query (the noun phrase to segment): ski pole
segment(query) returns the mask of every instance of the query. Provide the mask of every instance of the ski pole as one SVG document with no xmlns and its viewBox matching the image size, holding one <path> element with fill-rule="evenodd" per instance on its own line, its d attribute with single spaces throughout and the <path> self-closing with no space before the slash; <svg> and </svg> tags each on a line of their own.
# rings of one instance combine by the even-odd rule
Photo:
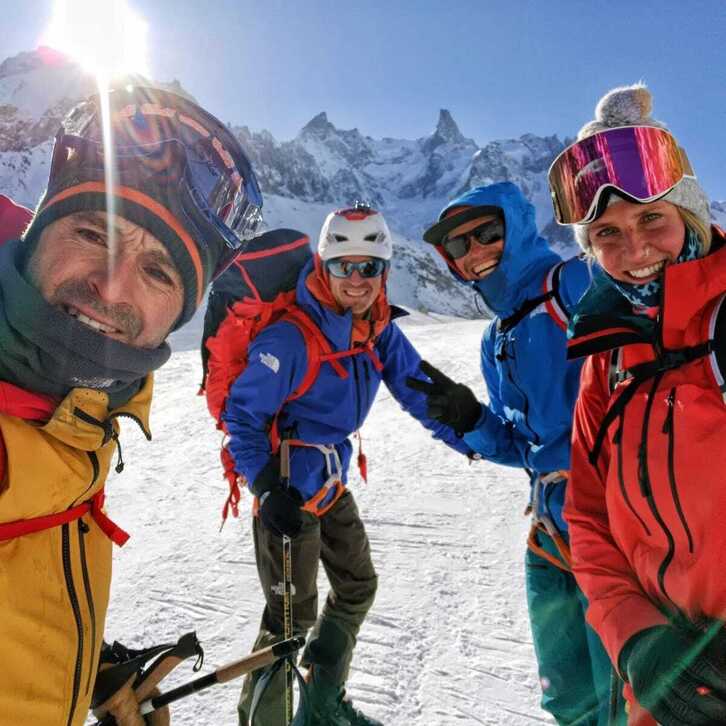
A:
<svg viewBox="0 0 726 726">
<path fill-rule="evenodd" d="M 283 580 L 283 605 L 284 627 L 283 633 L 286 640 L 293 638 L 292 605 L 292 542 L 290 536 L 282 535 Z M 293 677 L 292 664 L 288 658 L 285 664 L 284 726 L 289 726 L 293 718 Z M 287 489 L 290 485 L 290 459 L 289 442 L 286 436 L 282 438 L 281 449 L 280 476 L 283 486 Z"/>
<path fill-rule="evenodd" d="M 227 682 L 269 665 L 282 658 L 286 658 L 301 648 L 305 642 L 305 638 L 298 637 L 285 640 L 254 652 L 243 658 L 226 665 L 207 675 L 198 678 L 181 685 L 169 691 L 150 698 L 139 703 L 140 714 L 145 715 L 194 693 L 215 685 Z M 97 722 L 92 726 L 112 726 L 116 720 L 110 715 Z"/>
</svg>

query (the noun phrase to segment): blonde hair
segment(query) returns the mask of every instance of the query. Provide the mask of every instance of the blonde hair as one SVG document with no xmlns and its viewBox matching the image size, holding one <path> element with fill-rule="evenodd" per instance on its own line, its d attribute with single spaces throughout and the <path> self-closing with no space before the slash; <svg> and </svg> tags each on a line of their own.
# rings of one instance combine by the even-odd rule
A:
<svg viewBox="0 0 726 726">
<path fill-rule="evenodd" d="M 675 205 L 683 222 L 696 234 L 699 239 L 702 256 L 706 256 L 710 250 L 712 239 L 712 234 L 710 226 L 706 226 L 701 218 L 691 211 L 678 205 Z"/>
</svg>

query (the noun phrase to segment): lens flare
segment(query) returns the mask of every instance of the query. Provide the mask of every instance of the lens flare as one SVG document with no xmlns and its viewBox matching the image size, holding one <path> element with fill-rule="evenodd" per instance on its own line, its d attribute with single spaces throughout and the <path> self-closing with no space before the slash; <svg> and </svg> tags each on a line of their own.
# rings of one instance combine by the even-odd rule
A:
<svg viewBox="0 0 726 726">
<path fill-rule="evenodd" d="M 108 89 L 114 78 L 131 75 L 149 76 L 147 41 L 148 26 L 144 20 L 130 8 L 125 0 L 56 0 L 50 25 L 41 39 L 41 44 L 57 50 L 74 60 L 84 69 L 95 76 L 100 94 L 105 162 L 105 180 L 107 203 L 109 266 L 111 273 L 117 256 L 116 228 L 113 223 L 115 212 L 115 196 L 113 192 L 116 182 L 116 170 L 114 150 L 108 104 Z"/>
<path fill-rule="evenodd" d="M 148 26 L 141 16 L 134 12 L 125 0 L 55 0 L 51 22 L 41 40 L 41 44 L 58 50 L 74 59 L 85 69 L 105 81 L 119 75 L 136 73 L 149 77 L 147 41 Z"/>
</svg>

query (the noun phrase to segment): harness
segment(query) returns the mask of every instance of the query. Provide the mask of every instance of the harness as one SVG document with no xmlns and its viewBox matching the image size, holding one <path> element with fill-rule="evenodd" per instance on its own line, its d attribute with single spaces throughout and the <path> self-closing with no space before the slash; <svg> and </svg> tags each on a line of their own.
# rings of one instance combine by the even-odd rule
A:
<svg viewBox="0 0 726 726">
<path fill-rule="evenodd" d="M 543 475 L 534 480 L 532 484 L 533 497 L 524 514 L 532 513 L 532 523 L 526 544 L 534 553 L 554 566 L 567 572 L 571 572 L 571 550 L 563 534 L 550 516 L 539 514 L 539 493 L 541 484 L 546 500 L 553 486 L 563 482 L 568 482 L 570 472 L 562 470 Z M 541 545 L 538 536 L 541 532 L 548 535 L 553 542 L 559 555 L 557 556 L 548 551 Z"/>
</svg>

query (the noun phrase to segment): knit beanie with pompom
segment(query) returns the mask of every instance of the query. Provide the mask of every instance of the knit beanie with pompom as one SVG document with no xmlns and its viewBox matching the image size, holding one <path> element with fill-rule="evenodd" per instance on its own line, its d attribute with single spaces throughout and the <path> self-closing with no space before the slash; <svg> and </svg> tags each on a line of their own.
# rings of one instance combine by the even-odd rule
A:
<svg viewBox="0 0 726 726">
<path fill-rule="evenodd" d="M 612 89 L 601 98 L 595 109 L 595 119 L 585 124 L 577 134 L 578 141 L 610 128 L 629 126 L 651 126 L 668 129 L 664 123 L 651 117 L 652 97 L 650 92 L 642 82 Z M 684 178 L 669 192 L 661 198 L 694 213 L 708 228 L 711 224 L 709 200 L 695 178 Z M 574 225 L 575 238 L 584 251 L 589 252 L 591 247 L 588 237 L 588 224 Z M 616 194 L 610 194 L 606 206 L 625 200 Z"/>
</svg>

